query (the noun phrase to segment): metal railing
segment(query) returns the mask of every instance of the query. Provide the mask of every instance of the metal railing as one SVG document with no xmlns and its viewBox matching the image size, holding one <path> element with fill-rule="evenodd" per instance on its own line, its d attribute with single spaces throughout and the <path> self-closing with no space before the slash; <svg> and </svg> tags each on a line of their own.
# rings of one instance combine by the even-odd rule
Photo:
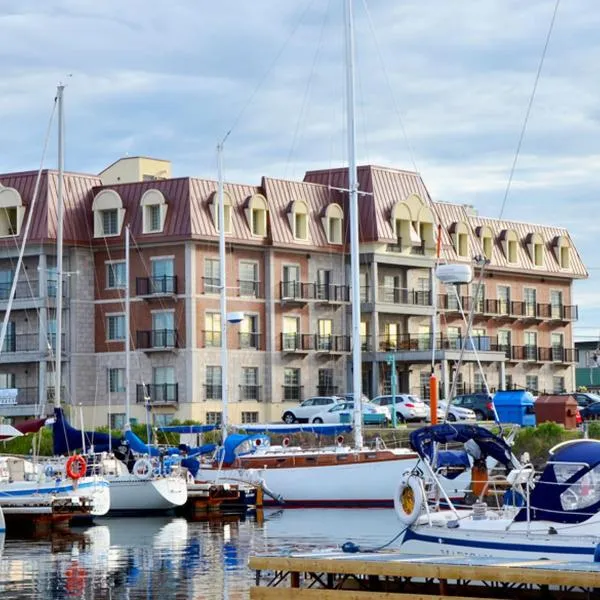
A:
<svg viewBox="0 0 600 600">
<path fill-rule="evenodd" d="M 432 296 L 430 291 L 426 290 L 417 290 L 397 287 L 385 286 L 379 286 L 379 295 L 378 300 L 380 303 L 425 306 L 431 306 L 432 302 Z"/>
<path fill-rule="evenodd" d="M 238 280 L 238 290 L 239 296 L 248 297 L 262 297 L 261 290 L 261 282 L 252 280 Z"/>
<path fill-rule="evenodd" d="M 205 400 L 222 400 L 222 386 L 219 382 L 219 384 L 206 383 L 208 384 L 204 384 L 205 390 Z"/>
<path fill-rule="evenodd" d="M 253 348 L 258 349 L 260 342 L 260 334 L 256 332 L 239 332 L 239 342 L 240 348 Z M 220 344 L 220 331 L 219 333 L 219 346 Z"/>
<path fill-rule="evenodd" d="M 139 296 L 166 295 L 173 295 L 177 294 L 177 276 L 168 276 L 139 277 L 136 278 L 136 294 Z"/>
<path fill-rule="evenodd" d="M 137 331 L 137 347 L 141 349 L 164 348 L 178 348 L 178 331 L 173 329 L 155 329 L 153 330 L 149 330 Z"/>
<path fill-rule="evenodd" d="M 203 294 L 218 294 L 220 291 L 220 279 L 217 277 L 202 277 L 203 287 Z"/>
<path fill-rule="evenodd" d="M 137 403 L 159 404 L 178 403 L 178 383 L 163 383 L 161 384 L 137 384 L 136 389 L 136 399 Z"/>
<path fill-rule="evenodd" d="M 302 385 L 297 385 L 285 384 L 281 387 L 283 387 L 283 401 L 295 401 L 297 402 L 301 400 L 303 387 Z"/>
<path fill-rule="evenodd" d="M 329 302 L 350 302 L 350 287 L 345 285 L 325 284 L 316 284 L 316 299 Z"/>
<path fill-rule="evenodd" d="M 261 385 L 250 385 L 246 384 L 239 386 L 240 390 L 240 400 L 243 401 L 245 400 L 250 401 L 261 401 L 261 393 L 260 395 Z"/>
<path fill-rule="evenodd" d="M 204 340 L 204 347 L 221 347 L 221 330 L 203 330 Z"/>
<path fill-rule="evenodd" d="M 351 352 L 351 340 L 350 336 L 344 335 L 322 335 L 316 334 L 314 344 L 315 349 L 320 352 Z"/>
<path fill-rule="evenodd" d="M 314 349 L 314 334 L 289 333 L 281 333 L 281 347 L 282 351 L 294 352 L 295 351 L 306 351 Z"/>
</svg>

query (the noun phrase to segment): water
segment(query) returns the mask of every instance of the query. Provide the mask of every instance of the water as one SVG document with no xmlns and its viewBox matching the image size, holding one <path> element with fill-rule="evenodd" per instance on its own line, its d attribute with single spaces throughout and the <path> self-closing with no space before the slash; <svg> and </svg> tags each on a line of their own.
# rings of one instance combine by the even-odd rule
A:
<svg viewBox="0 0 600 600">
<path fill-rule="evenodd" d="M 393 510 L 336 510 L 297 510 L 265 511 L 263 518 L 230 521 L 190 522 L 180 518 L 132 518 L 98 519 L 96 525 L 86 528 L 73 528 L 70 533 L 57 534 L 38 540 L 6 538 L 0 564 L 0 596 L 2 600 L 34 598 L 129 599 L 145 598 L 211 600 L 216 599 L 239 600 L 249 598 L 249 589 L 254 583 L 254 573 L 247 566 L 249 556 L 258 553 L 286 553 L 328 548 L 334 549 L 346 541 L 351 540 L 365 547 L 376 547 L 390 540 L 401 529 Z"/>
</svg>

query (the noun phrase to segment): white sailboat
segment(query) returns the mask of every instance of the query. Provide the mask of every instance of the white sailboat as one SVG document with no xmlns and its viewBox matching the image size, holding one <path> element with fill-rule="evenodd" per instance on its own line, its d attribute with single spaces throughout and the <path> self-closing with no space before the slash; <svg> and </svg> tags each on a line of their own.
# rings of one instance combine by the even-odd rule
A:
<svg viewBox="0 0 600 600">
<path fill-rule="evenodd" d="M 412 469 L 416 464 L 418 456 L 410 449 L 365 448 L 363 442 L 361 400 L 362 396 L 361 381 L 362 365 L 360 323 L 360 297 L 358 187 L 355 135 L 355 102 L 354 37 L 352 0 L 345 0 L 347 127 L 350 222 L 352 326 L 352 362 L 354 403 L 353 420 L 354 447 L 336 445 L 320 450 L 293 451 L 287 448 L 270 448 L 268 436 L 228 436 L 227 401 L 227 365 L 226 330 L 228 318 L 226 307 L 225 227 L 219 227 L 220 282 L 221 292 L 221 364 L 223 399 L 222 426 L 224 450 L 212 464 L 203 464 L 196 479 L 247 481 L 262 485 L 276 498 L 282 498 L 285 505 L 308 506 L 392 506 L 398 479 L 404 471 Z M 224 223 L 223 180 L 221 162 L 222 143 L 218 146 L 219 158 L 219 222 Z M 455 497 L 462 497 L 467 482 L 458 479 L 452 482 L 444 481 L 449 493 Z M 265 498 L 267 504 L 271 498 Z"/>
</svg>

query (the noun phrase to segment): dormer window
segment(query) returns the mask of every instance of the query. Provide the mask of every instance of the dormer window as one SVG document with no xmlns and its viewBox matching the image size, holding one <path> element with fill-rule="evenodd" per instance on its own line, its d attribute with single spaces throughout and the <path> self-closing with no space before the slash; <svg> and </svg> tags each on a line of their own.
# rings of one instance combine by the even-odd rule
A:
<svg viewBox="0 0 600 600">
<path fill-rule="evenodd" d="M 225 227 L 224 232 L 227 233 L 231 233 L 232 229 L 232 203 L 231 198 L 227 192 L 223 192 L 223 206 Z M 215 192 L 210 205 L 214 226 L 217 231 L 220 231 L 219 220 L 219 201 L 218 192 Z"/>
<path fill-rule="evenodd" d="M 22 205 L 21 197 L 18 191 L 12 188 L 6 187 L 0 188 L 0 237 L 16 236 L 20 234 L 21 227 L 23 220 L 25 209 Z"/>
<path fill-rule="evenodd" d="M 529 254 L 532 261 L 536 267 L 542 267 L 544 264 L 543 250 L 544 246 L 542 236 L 538 233 L 531 233 L 526 237 L 526 242 Z"/>
<path fill-rule="evenodd" d="M 491 228 L 487 226 L 481 226 L 477 228 L 477 234 L 481 242 L 481 245 L 484 257 L 490 261 L 492 257 L 493 247 L 493 234 Z"/>
<path fill-rule="evenodd" d="M 391 223 L 394 237 L 398 244 L 402 246 L 404 244 L 420 244 L 420 238 L 418 233 L 415 229 L 413 223 L 410 210 L 407 204 L 403 202 L 399 202 L 392 208 L 391 219 Z"/>
<path fill-rule="evenodd" d="M 469 231 L 467 225 L 463 222 L 456 222 L 450 227 L 450 232 L 454 245 L 455 250 L 458 256 L 465 258 L 469 256 L 469 246 L 468 242 L 469 238 Z"/>
<path fill-rule="evenodd" d="M 246 216 L 251 229 L 252 235 L 259 237 L 267 237 L 267 219 L 268 207 L 266 199 L 261 194 L 256 194 L 249 199 L 246 211 Z"/>
<path fill-rule="evenodd" d="M 518 261 L 518 239 L 514 230 L 507 229 L 502 231 L 500 235 L 500 239 L 503 251 L 505 255 L 507 262 L 511 264 L 516 264 Z"/>
<path fill-rule="evenodd" d="M 143 212 L 143 233 L 159 233 L 163 231 L 166 217 L 167 205 L 164 197 L 160 190 L 152 189 L 145 192 L 142 197 L 140 202 Z"/>
<path fill-rule="evenodd" d="M 304 241 L 308 240 L 309 236 L 308 225 L 308 207 L 305 201 L 301 200 L 292 201 L 288 215 L 294 238 L 297 240 Z"/>
<path fill-rule="evenodd" d="M 325 215 L 322 220 L 324 228 L 326 232 L 327 240 L 329 244 L 343 244 L 343 212 L 341 207 L 336 203 L 332 203 L 327 206 L 325 213 Z"/>
<path fill-rule="evenodd" d="M 555 238 L 553 242 L 553 249 L 555 257 L 561 269 L 570 269 L 570 254 L 571 246 L 567 236 L 561 235 Z"/>
<path fill-rule="evenodd" d="M 103 190 L 97 194 L 93 201 L 92 208 L 94 216 L 94 237 L 107 237 L 120 235 L 124 219 L 125 210 L 122 207 L 122 201 L 118 193 L 113 190 Z"/>
</svg>

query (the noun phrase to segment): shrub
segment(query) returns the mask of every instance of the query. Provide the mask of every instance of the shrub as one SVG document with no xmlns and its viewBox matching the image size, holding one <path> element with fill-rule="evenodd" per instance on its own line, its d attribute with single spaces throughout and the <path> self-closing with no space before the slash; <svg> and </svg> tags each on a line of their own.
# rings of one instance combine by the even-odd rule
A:
<svg viewBox="0 0 600 600">
<path fill-rule="evenodd" d="M 581 437 L 581 433 L 577 430 L 565 430 L 563 426 L 553 422 L 548 422 L 540 424 L 536 427 L 529 427 L 521 429 L 517 434 L 513 448 L 513 452 L 518 459 L 525 452 L 529 453 L 531 462 L 533 463 L 536 469 L 543 467 L 548 459 L 548 453 L 551 448 L 561 442 Z"/>
</svg>

